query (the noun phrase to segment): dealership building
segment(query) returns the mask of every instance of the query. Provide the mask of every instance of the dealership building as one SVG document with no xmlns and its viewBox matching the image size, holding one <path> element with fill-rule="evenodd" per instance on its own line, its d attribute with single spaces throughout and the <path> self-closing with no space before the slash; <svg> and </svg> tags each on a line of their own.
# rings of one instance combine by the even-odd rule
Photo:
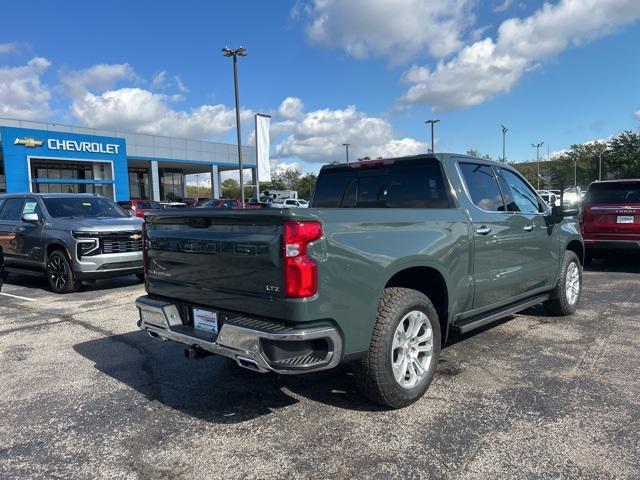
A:
<svg viewBox="0 0 640 480">
<path fill-rule="evenodd" d="M 205 185 L 210 178 L 213 196 L 220 197 L 220 172 L 239 170 L 237 145 L 229 144 L 83 127 L 0 118 L 0 193 L 34 192 L 39 193 L 96 193 L 115 200 L 144 199 L 160 201 L 172 201 L 187 197 L 185 175 L 201 174 L 200 181 Z M 242 147 L 244 169 L 251 169 L 252 184 L 256 183 L 256 153 L 254 147 Z"/>
</svg>

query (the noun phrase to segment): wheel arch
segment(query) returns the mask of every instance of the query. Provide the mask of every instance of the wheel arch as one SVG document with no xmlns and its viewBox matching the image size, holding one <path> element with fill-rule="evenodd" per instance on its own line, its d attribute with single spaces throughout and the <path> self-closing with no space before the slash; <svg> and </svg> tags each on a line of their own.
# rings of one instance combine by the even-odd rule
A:
<svg viewBox="0 0 640 480">
<path fill-rule="evenodd" d="M 45 255 L 45 265 L 46 265 L 48 258 L 54 250 L 62 250 L 68 256 L 69 260 L 74 260 L 70 252 L 65 243 L 59 240 L 51 240 L 46 244 Z"/>
<path fill-rule="evenodd" d="M 584 255 L 585 257 L 584 247 L 583 243 L 577 239 L 572 239 L 566 244 L 565 250 L 571 251 L 575 253 L 578 257 L 581 265 L 584 265 Z"/>
<path fill-rule="evenodd" d="M 411 266 L 395 272 L 387 281 L 384 288 L 397 287 L 414 289 L 428 296 L 435 308 L 438 314 L 442 337 L 441 345 L 445 344 L 448 335 L 449 289 L 445 277 L 438 269 L 430 266 Z"/>
</svg>

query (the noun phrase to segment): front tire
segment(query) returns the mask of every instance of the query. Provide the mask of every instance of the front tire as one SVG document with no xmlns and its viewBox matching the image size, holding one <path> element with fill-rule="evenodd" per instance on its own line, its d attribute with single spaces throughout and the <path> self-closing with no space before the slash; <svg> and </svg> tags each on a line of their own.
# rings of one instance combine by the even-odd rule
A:
<svg viewBox="0 0 640 480">
<path fill-rule="evenodd" d="M 578 257 L 574 252 L 567 250 L 565 253 L 558 283 L 556 287 L 553 291 L 550 299 L 544 302 L 543 306 L 548 314 L 556 316 L 565 316 L 573 314 L 576 310 L 578 305 L 582 290 L 582 268 Z"/>
<path fill-rule="evenodd" d="M 404 288 L 388 288 L 384 291 L 378 307 L 378 313 L 369 349 L 356 366 L 355 373 L 356 382 L 365 396 L 374 402 L 390 408 L 400 408 L 410 405 L 422 397 L 428 388 L 433 378 L 439 357 L 441 334 L 438 314 L 429 298 L 425 295 L 415 290 Z"/>
<path fill-rule="evenodd" d="M 47 263 L 47 279 L 51 290 L 56 293 L 71 293 L 79 290 L 81 286 L 81 282 L 77 279 L 70 262 L 65 253 L 61 250 L 55 250 L 48 256 Z"/>
</svg>

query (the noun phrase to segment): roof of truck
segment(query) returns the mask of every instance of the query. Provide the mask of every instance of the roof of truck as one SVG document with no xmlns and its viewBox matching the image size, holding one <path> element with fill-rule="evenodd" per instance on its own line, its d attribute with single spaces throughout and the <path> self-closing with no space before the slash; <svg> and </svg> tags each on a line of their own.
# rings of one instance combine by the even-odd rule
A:
<svg viewBox="0 0 640 480">
<path fill-rule="evenodd" d="M 324 165 L 321 169 L 343 168 L 347 166 L 347 165 L 352 168 L 357 168 L 363 166 L 376 166 L 376 164 L 385 165 L 390 165 L 398 161 L 429 159 L 435 159 L 441 162 L 447 162 L 454 158 L 456 159 L 467 159 L 489 164 L 497 165 L 503 167 L 510 167 L 509 165 L 498 161 L 456 153 L 428 153 L 426 154 L 412 155 L 408 156 L 396 157 L 380 158 L 364 160 L 359 160 L 354 162 L 344 163 L 335 163 Z"/>
</svg>

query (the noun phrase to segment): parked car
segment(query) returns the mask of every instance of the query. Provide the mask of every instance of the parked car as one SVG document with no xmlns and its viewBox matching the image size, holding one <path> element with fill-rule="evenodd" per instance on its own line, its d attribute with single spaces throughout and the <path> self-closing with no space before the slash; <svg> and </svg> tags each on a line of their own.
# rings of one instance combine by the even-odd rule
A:
<svg viewBox="0 0 640 480">
<path fill-rule="evenodd" d="M 284 208 L 308 208 L 308 203 L 306 200 L 298 199 L 286 199 L 284 202 Z"/>
<path fill-rule="evenodd" d="M 183 203 L 188 204 L 186 205 L 190 207 L 199 206 L 211 200 L 209 197 L 187 197 L 182 199 Z"/>
<path fill-rule="evenodd" d="M 203 208 L 230 209 L 230 210 L 243 209 L 240 201 L 235 199 L 225 198 L 221 199 L 212 199 L 200 206 Z M 264 208 L 264 205 L 259 202 L 257 203 L 245 203 L 244 209 L 257 209 Z"/>
<path fill-rule="evenodd" d="M 540 303 L 553 315 L 570 315 L 576 310 L 581 292 L 583 245 L 575 214 L 545 204 L 519 172 L 510 166 L 464 155 L 439 154 L 326 166 L 321 169 L 310 208 L 249 211 L 194 210 L 147 215 L 146 232 L 147 295 L 136 300 L 140 313 L 139 327 L 154 337 L 184 343 L 189 359 L 213 353 L 233 358 L 240 366 L 260 372 L 303 373 L 332 368 L 341 363 L 353 362 L 356 382 L 371 400 L 395 409 L 413 403 L 425 393 L 434 375 L 441 347 L 452 332 L 464 333 Z"/>
<path fill-rule="evenodd" d="M 210 208 L 231 209 L 239 209 L 241 205 L 239 201 L 234 199 L 228 198 L 223 198 L 219 199 L 212 199 L 208 201 L 201 205 L 202 208 Z"/>
<path fill-rule="evenodd" d="M 51 290 L 57 293 L 69 293 L 79 289 L 83 280 L 93 280 L 121 275 L 134 274 L 143 281 L 142 240 L 142 220 L 131 216 L 113 202 L 105 198 L 88 194 L 11 194 L 0 196 L 0 276 L 12 272 L 45 276 Z"/>
<path fill-rule="evenodd" d="M 159 210 L 163 207 L 157 202 L 148 200 L 132 199 L 133 200 L 121 201 L 117 201 L 118 205 L 125 211 L 130 211 L 132 215 L 140 218 L 144 218 L 145 213 L 152 210 Z"/>
<path fill-rule="evenodd" d="M 592 183 L 587 190 L 583 203 L 579 219 L 586 250 L 585 263 L 589 263 L 594 257 L 598 257 L 609 251 L 624 250 L 635 252 L 640 251 L 640 179 L 624 179 L 626 180 L 599 181 Z"/>
<path fill-rule="evenodd" d="M 538 190 L 537 192 L 539 195 L 549 206 L 560 205 L 560 197 L 557 196 L 553 193 L 549 191 L 545 190 Z"/>
<path fill-rule="evenodd" d="M 585 192 L 579 186 L 576 186 L 565 189 L 562 196 L 562 200 L 566 207 L 572 209 L 579 208 Z"/>
<path fill-rule="evenodd" d="M 173 201 L 162 201 L 157 203 L 160 205 L 161 209 L 167 209 L 184 208 L 188 208 L 188 206 L 185 202 Z"/>
</svg>

